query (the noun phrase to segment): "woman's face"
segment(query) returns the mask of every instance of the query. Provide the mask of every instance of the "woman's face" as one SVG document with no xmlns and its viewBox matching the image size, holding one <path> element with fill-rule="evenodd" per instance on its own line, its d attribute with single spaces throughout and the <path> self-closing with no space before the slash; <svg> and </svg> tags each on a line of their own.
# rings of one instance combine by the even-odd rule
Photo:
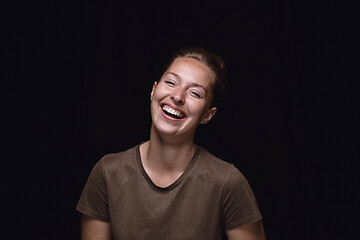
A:
<svg viewBox="0 0 360 240">
<path fill-rule="evenodd" d="M 151 111 L 153 126 L 158 133 L 165 136 L 171 136 L 178 137 L 178 140 L 187 139 L 193 139 L 196 128 L 199 124 L 208 122 L 215 114 L 217 108 L 209 108 L 209 104 L 211 99 L 212 85 L 211 71 L 202 63 L 195 59 L 189 58 L 179 58 L 173 62 L 164 74 L 159 82 L 154 84 L 151 94 Z"/>
</svg>

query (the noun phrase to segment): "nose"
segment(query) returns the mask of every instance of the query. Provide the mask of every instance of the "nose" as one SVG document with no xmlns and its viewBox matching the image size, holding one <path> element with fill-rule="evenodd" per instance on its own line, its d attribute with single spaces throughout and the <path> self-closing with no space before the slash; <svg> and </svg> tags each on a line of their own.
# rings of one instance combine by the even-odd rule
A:
<svg viewBox="0 0 360 240">
<path fill-rule="evenodd" d="M 181 88 L 177 88 L 179 89 L 174 90 L 173 94 L 171 95 L 171 99 L 173 100 L 175 104 L 184 104 L 185 100 L 185 91 Z"/>
</svg>

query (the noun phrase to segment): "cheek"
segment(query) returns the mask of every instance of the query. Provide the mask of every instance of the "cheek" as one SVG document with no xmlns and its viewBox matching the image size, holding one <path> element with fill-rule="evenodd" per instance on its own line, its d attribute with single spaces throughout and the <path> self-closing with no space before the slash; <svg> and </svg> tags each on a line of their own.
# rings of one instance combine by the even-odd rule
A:
<svg viewBox="0 0 360 240">
<path fill-rule="evenodd" d="M 196 115 L 201 118 L 206 112 L 207 108 L 206 102 L 204 101 L 198 101 L 194 100 L 196 101 L 189 101 L 189 111 L 194 115 Z"/>
<path fill-rule="evenodd" d="M 167 96 L 168 94 L 169 96 L 169 92 L 163 87 L 164 86 L 158 85 L 156 89 L 155 88 L 152 95 L 152 99 L 155 100 L 159 100 Z"/>
</svg>

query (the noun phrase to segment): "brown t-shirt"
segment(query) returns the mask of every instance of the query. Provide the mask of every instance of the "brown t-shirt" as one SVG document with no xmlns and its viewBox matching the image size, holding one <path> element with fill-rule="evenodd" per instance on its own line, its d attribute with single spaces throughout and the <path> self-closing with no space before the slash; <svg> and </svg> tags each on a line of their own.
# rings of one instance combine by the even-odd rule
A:
<svg viewBox="0 0 360 240">
<path fill-rule="evenodd" d="M 160 188 L 153 183 L 142 166 L 139 145 L 124 152 L 106 155 L 95 165 L 85 186 L 77 206 L 77 210 L 84 214 L 92 216 L 102 221 L 110 222 L 114 239 L 129 240 L 151 239 L 163 240 L 187 239 L 196 240 L 215 240 L 222 239 L 223 230 L 233 228 L 243 224 L 257 221 L 262 218 L 254 195 L 244 176 L 232 165 L 217 158 L 201 147 L 197 149 L 190 163 L 180 178 L 166 188 Z"/>
</svg>

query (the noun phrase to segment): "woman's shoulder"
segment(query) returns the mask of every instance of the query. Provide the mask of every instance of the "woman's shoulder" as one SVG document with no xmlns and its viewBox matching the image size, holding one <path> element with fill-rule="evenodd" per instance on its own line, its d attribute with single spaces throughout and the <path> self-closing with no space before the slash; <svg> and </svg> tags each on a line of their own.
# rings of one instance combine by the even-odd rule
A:
<svg viewBox="0 0 360 240">
<path fill-rule="evenodd" d="M 208 151 L 208 150 L 201 146 L 199 146 L 199 160 L 205 164 L 208 165 L 216 167 L 220 169 L 228 169 L 233 167 L 233 164 L 230 163 L 216 156 Z"/>
<path fill-rule="evenodd" d="M 139 144 L 126 150 L 113 153 L 110 153 L 103 156 L 98 162 L 98 164 L 102 165 L 102 168 L 111 169 L 113 169 L 125 164 L 134 163 L 135 163 L 136 158 L 138 153 Z"/>
<path fill-rule="evenodd" d="M 204 148 L 200 146 L 200 152 L 198 162 L 198 166 L 205 171 L 206 171 L 213 176 L 218 178 L 223 181 L 228 181 L 229 177 L 231 177 L 235 175 L 240 180 L 246 180 L 244 176 L 240 171 L 239 169 L 235 167 L 232 163 L 226 161 L 214 155 Z"/>
</svg>

